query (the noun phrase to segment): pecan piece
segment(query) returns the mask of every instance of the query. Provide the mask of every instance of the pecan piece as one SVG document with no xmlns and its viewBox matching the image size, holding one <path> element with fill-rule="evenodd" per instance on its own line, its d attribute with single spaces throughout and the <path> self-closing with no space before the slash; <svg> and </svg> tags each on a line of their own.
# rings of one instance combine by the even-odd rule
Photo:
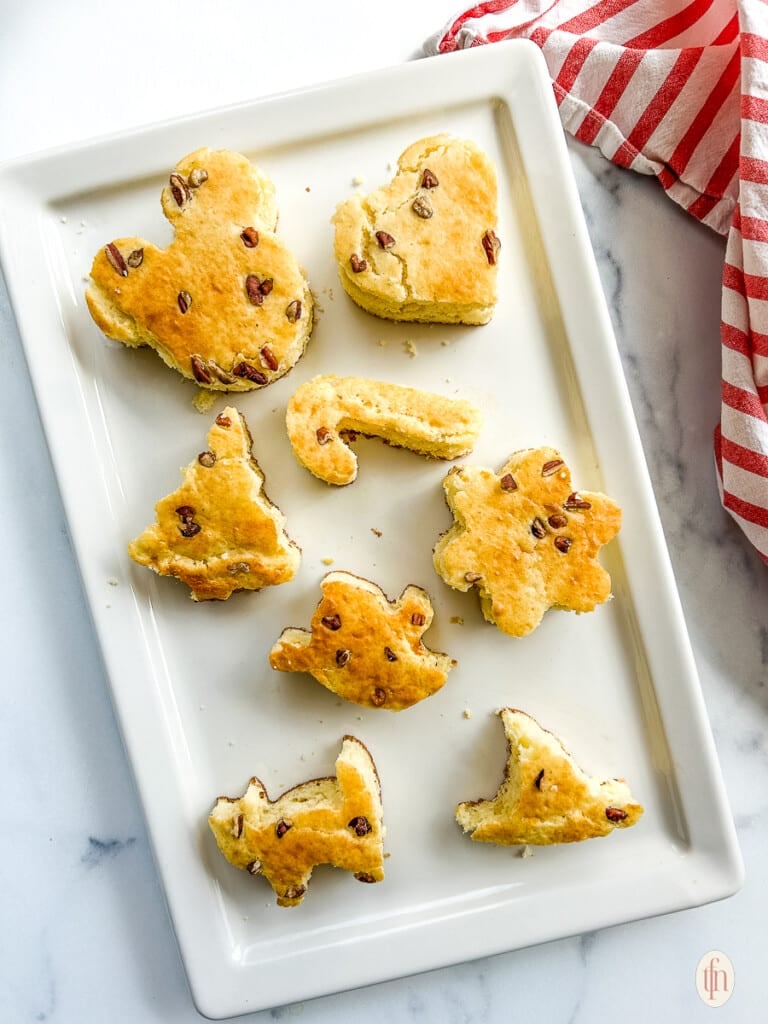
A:
<svg viewBox="0 0 768 1024">
<path fill-rule="evenodd" d="M 349 261 L 352 271 L 357 274 L 363 272 L 368 268 L 368 264 L 366 260 L 361 258 L 356 254 L 352 254 Z"/>
<path fill-rule="evenodd" d="M 225 384 L 230 384 L 235 381 L 235 377 L 226 371 L 213 360 L 209 360 L 207 364 L 208 369 L 214 374 L 219 381 Z"/>
<path fill-rule="evenodd" d="M 179 208 L 183 208 L 192 198 L 192 194 L 187 183 L 182 176 L 177 173 L 171 173 L 169 181 L 171 192 L 176 203 Z"/>
<path fill-rule="evenodd" d="M 572 540 L 569 538 L 561 535 L 554 538 L 554 546 L 562 553 L 568 553 L 572 545 Z"/>
<path fill-rule="evenodd" d="M 281 818 L 276 825 L 275 831 L 278 838 L 283 838 L 286 833 L 292 828 L 292 822 Z"/>
<path fill-rule="evenodd" d="M 232 575 L 242 575 L 250 573 L 250 565 L 246 562 L 237 562 L 231 564 L 227 567 L 227 571 Z"/>
<path fill-rule="evenodd" d="M 561 513 L 557 513 L 550 515 L 547 521 L 552 529 L 559 529 L 565 527 L 568 522 L 567 516 Z"/>
<path fill-rule="evenodd" d="M 267 377 L 260 371 L 247 362 L 243 361 L 234 366 L 232 372 L 237 377 L 247 379 L 252 382 L 261 385 L 267 384 Z"/>
<path fill-rule="evenodd" d="M 231 831 L 232 836 L 236 839 L 240 839 L 243 833 L 244 821 L 244 815 L 240 812 L 233 820 Z"/>
<path fill-rule="evenodd" d="M 199 383 L 208 384 L 211 382 L 211 375 L 205 363 L 199 355 L 192 355 L 190 360 L 192 373 L 194 377 Z"/>
<path fill-rule="evenodd" d="M 134 269 L 139 267 L 143 263 L 144 255 L 144 248 L 139 248 L 131 251 L 126 260 L 128 266 Z"/>
<path fill-rule="evenodd" d="M 534 781 L 534 785 L 537 790 L 541 791 L 541 785 L 543 778 L 545 774 L 545 769 L 541 769 L 537 775 Z"/>
<path fill-rule="evenodd" d="M 415 214 L 422 219 L 428 219 L 432 217 L 434 212 L 431 205 L 425 197 L 417 196 L 413 201 L 411 206 Z"/>
<path fill-rule="evenodd" d="M 279 363 L 270 347 L 265 345 L 260 350 L 260 355 L 265 365 L 273 372 L 277 370 L 279 366 Z"/>
<path fill-rule="evenodd" d="M 260 860 L 255 860 L 247 865 L 247 871 L 252 875 L 257 875 L 261 873 L 262 866 Z"/>
<path fill-rule="evenodd" d="M 197 189 L 208 180 L 209 176 L 207 171 L 202 168 L 195 168 L 188 174 L 188 184 L 190 188 Z"/>
<path fill-rule="evenodd" d="M 340 616 L 337 614 L 329 616 L 325 616 L 321 618 L 322 625 L 332 631 L 338 630 L 342 624 Z"/>
<path fill-rule="evenodd" d="M 332 433 L 326 426 L 322 426 L 316 429 L 316 437 L 319 444 L 322 445 L 329 443 L 332 439 Z"/>
<path fill-rule="evenodd" d="M 517 489 L 517 484 L 512 474 L 508 473 L 503 476 L 500 480 L 500 486 L 503 491 L 513 491 Z"/>
<path fill-rule="evenodd" d="M 386 250 L 392 248 L 396 243 L 394 237 L 387 232 L 381 230 L 374 233 L 380 247 L 381 248 Z"/>
<path fill-rule="evenodd" d="M 283 895 L 283 899 L 299 899 L 306 893 L 306 887 L 303 885 L 296 885 L 288 888 Z"/>
<path fill-rule="evenodd" d="M 387 646 L 384 647 L 384 652 L 386 659 L 390 662 L 394 662 L 398 660 L 397 655 Z"/>
<path fill-rule="evenodd" d="M 179 309 L 182 314 L 186 314 L 191 306 L 192 302 L 192 296 L 186 291 L 180 291 L 177 297 L 177 301 Z"/>
<path fill-rule="evenodd" d="M 128 270 L 124 258 L 117 247 L 114 243 L 110 243 L 105 246 L 105 254 L 108 261 L 116 272 L 123 277 L 128 277 Z"/>
<path fill-rule="evenodd" d="M 360 882 L 369 883 L 375 883 L 376 879 L 374 878 L 372 874 L 365 872 L 354 872 L 354 878 Z"/>
<path fill-rule="evenodd" d="M 489 229 L 482 237 L 482 244 L 489 265 L 496 265 L 498 261 L 498 254 L 501 248 L 501 243 L 494 231 Z"/>
<path fill-rule="evenodd" d="M 412 624 L 417 626 L 421 626 L 425 625 L 426 621 L 426 616 L 418 611 L 411 616 L 411 620 Z"/>
<path fill-rule="evenodd" d="M 545 537 L 547 533 L 547 528 L 543 521 L 538 517 L 536 517 L 531 524 L 531 531 L 537 539 L 541 539 Z"/>
<path fill-rule="evenodd" d="M 427 168 L 425 168 L 421 182 L 421 187 L 424 189 L 433 189 L 439 185 L 439 181 L 433 172 Z"/>
<path fill-rule="evenodd" d="M 216 424 L 222 427 L 227 428 L 231 426 L 231 419 L 223 414 L 219 414 L 216 418 Z"/>
<path fill-rule="evenodd" d="M 371 702 L 374 706 L 379 707 L 383 706 L 386 701 L 386 691 L 380 687 L 376 687 L 371 696 Z"/>
<path fill-rule="evenodd" d="M 568 511 L 578 511 L 591 509 L 592 506 L 590 502 L 582 498 L 577 492 L 573 492 L 566 500 L 563 507 Z"/>
<path fill-rule="evenodd" d="M 175 509 L 175 513 L 182 519 L 189 519 L 193 517 L 195 513 L 195 509 L 191 506 L 187 505 L 183 505 Z"/>
<path fill-rule="evenodd" d="M 612 822 L 619 822 L 625 820 L 628 816 L 628 812 L 622 809 L 610 806 L 606 808 L 605 814 L 608 820 Z"/>
<path fill-rule="evenodd" d="M 262 290 L 262 283 L 255 274 L 250 274 L 246 276 L 245 284 L 245 288 L 248 299 L 254 305 L 262 305 L 264 296 Z"/>
<path fill-rule="evenodd" d="M 349 663 L 351 656 L 351 651 L 348 649 L 337 649 L 335 657 L 336 664 L 340 667 L 344 667 Z"/>
<path fill-rule="evenodd" d="M 241 232 L 240 237 L 244 245 L 248 248 L 255 248 L 259 243 L 259 233 L 255 228 L 248 226 Z"/>
<path fill-rule="evenodd" d="M 465 581 L 471 584 L 477 583 L 483 579 L 482 574 L 475 572 L 469 571 L 464 573 L 464 577 Z"/>
<path fill-rule="evenodd" d="M 286 319 L 291 323 L 295 323 L 302 317 L 302 304 L 300 300 L 294 300 L 288 304 L 285 313 Z"/>
<path fill-rule="evenodd" d="M 191 538 L 201 531 L 200 525 L 192 521 L 185 521 L 179 528 L 180 533 L 186 538 Z"/>
<path fill-rule="evenodd" d="M 216 461 L 216 455 L 211 451 L 203 451 L 198 456 L 198 462 L 205 468 L 212 468 Z"/>
<path fill-rule="evenodd" d="M 553 475 L 564 465 L 563 460 L 559 459 L 555 459 L 547 462 L 542 466 L 541 473 L 542 477 L 547 477 Z"/>
<path fill-rule="evenodd" d="M 357 836 L 361 837 L 371 832 L 372 831 L 372 827 L 368 819 L 364 816 L 356 816 L 348 822 L 348 827 L 354 830 Z"/>
</svg>

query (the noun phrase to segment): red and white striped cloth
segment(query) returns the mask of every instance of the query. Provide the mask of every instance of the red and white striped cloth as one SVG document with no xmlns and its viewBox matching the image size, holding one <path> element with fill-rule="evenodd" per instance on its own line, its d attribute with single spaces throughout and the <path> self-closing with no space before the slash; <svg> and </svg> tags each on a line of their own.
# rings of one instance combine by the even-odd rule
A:
<svg viewBox="0 0 768 1024">
<path fill-rule="evenodd" d="M 596 146 L 616 165 L 656 176 L 670 197 L 696 218 L 728 238 L 722 290 L 722 417 L 715 431 L 716 464 L 721 501 L 768 564 L 768 4 L 761 0 L 489 0 L 462 12 L 426 44 L 427 52 L 440 53 L 516 37 L 526 37 L 540 45 L 548 66 L 564 128 L 577 139 Z"/>
</svg>

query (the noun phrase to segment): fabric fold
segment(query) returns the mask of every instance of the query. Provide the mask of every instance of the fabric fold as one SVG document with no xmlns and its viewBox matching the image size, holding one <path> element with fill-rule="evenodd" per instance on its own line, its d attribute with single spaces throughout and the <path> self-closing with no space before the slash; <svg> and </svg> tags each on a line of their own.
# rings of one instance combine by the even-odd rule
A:
<svg viewBox="0 0 768 1024">
<path fill-rule="evenodd" d="M 578 140 L 597 147 L 616 165 L 656 177 L 672 200 L 711 229 L 728 237 L 723 275 L 721 339 L 723 357 L 721 417 L 714 436 L 715 458 L 721 502 L 768 564 L 768 243 L 768 6 L 759 0 L 561 0 L 487 0 L 459 13 L 425 43 L 426 54 L 438 54 L 514 38 L 528 38 L 539 46 L 546 60 L 563 127 Z"/>
</svg>

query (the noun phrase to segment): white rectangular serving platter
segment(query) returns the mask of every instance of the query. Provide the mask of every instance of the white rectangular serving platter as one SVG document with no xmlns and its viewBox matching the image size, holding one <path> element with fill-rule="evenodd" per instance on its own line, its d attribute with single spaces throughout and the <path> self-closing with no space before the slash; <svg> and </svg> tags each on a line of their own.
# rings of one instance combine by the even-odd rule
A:
<svg viewBox="0 0 768 1024">
<path fill-rule="evenodd" d="M 120 722 L 196 1005 L 210 1018 L 235 1015 L 715 900 L 738 890 L 742 866 L 659 519 L 543 60 L 534 45 L 515 42 L 448 55 L 138 131 L 5 165 L 0 171 L 0 252 Z M 180 471 L 201 449 L 224 395 L 202 416 L 192 405 L 195 389 L 149 352 L 105 341 L 89 318 L 82 293 L 93 254 L 115 236 L 137 235 L 165 245 L 171 236 L 158 204 L 160 191 L 179 158 L 203 145 L 242 151 L 274 178 L 280 211 L 279 231 L 305 268 L 318 301 L 318 321 L 305 356 L 283 381 L 235 400 L 249 422 L 268 495 L 281 507 L 304 557 L 297 577 L 287 585 L 217 603 L 192 604 L 185 587 L 132 564 L 125 547 L 153 518 L 153 504 L 180 484 Z M 328 488 L 299 467 L 283 429 L 286 402 L 297 385 L 319 373 L 368 376 L 471 399 L 483 409 L 485 426 L 470 462 L 498 469 L 515 449 L 551 444 L 565 453 L 576 488 L 606 491 L 624 507 L 624 528 L 601 558 L 613 577 L 614 600 L 586 616 L 550 610 L 536 632 L 520 640 L 483 622 L 475 595 L 450 591 L 431 567 L 432 546 L 451 521 L 440 484 L 449 466 L 371 440 L 358 442 L 360 477 L 350 488 Z M 390 179 L 398 154 L 415 139 L 444 131 L 471 138 L 490 155 L 499 172 L 500 299 L 487 327 L 420 326 L 379 321 L 352 305 L 337 281 L 330 216 L 358 182 L 366 192 Z M 218 853 L 205 819 L 217 795 L 240 795 L 252 774 L 263 779 L 272 797 L 307 778 L 331 774 L 345 732 L 367 743 L 381 774 L 387 829 L 386 881 L 363 887 L 344 871 L 319 867 L 299 909 L 279 909 L 266 882 L 230 867 Z M 399 715 L 343 703 L 309 677 L 272 672 L 267 652 L 286 624 L 307 627 L 329 567 L 372 578 L 394 599 L 409 582 L 429 590 L 437 613 L 424 641 L 459 661 L 440 693 Z M 524 709 L 565 739 L 582 766 L 597 775 L 625 777 L 647 810 L 639 825 L 601 840 L 522 852 L 469 841 L 452 819 L 457 801 L 494 795 L 507 755 L 497 710 L 508 704 Z"/>
</svg>

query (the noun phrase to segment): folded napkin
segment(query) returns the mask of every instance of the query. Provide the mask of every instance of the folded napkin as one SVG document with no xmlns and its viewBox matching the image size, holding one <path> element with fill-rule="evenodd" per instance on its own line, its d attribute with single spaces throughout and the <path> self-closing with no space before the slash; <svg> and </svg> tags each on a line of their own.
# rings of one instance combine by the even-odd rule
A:
<svg viewBox="0 0 768 1024">
<path fill-rule="evenodd" d="M 564 128 L 577 139 L 596 146 L 617 165 L 657 177 L 669 196 L 689 213 L 727 238 L 721 310 L 722 382 L 721 418 L 713 439 L 721 500 L 765 562 L 768 558 L 768 5 L 756 0 L 486 0 L 456 16 L 425 45 L 426 53 L 441 53 L 511 38 L 529 38 L 540 47 L 546 60 Z"/>
</svg>

